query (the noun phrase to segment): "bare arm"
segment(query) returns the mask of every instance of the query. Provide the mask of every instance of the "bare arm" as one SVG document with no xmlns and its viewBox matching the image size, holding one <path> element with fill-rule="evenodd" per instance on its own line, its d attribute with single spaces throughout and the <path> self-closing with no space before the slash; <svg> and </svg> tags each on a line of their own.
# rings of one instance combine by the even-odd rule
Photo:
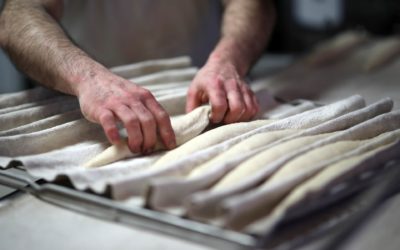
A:
<svg viewBox="0 0 400 250">
<path fill-rule="evenodd" d="M 7 0 L 0 18 L 0 43 L 17 66 L 31 77 L 46 86 L 78 97 L 83 114 L 90 120 L 101 124 L 110 142 L 117 143 L 119 138 L 116 122 L 121 121 L 127 130 L 129 138 L 129 146 L 133 152 L 150 152 L 154 146 L 159 133 L 166 147 L 171 148 L 175 146 L 175 139 L 168 115 L 157 102 L 150 92 L 124 79 L 113 74 L 106 68 L 92 59 L 84 52 L 72 43 L 57 22 L 61 16 L 63 4 L 61 0 Z"/>
<path fill-rule="evenodd" d="M 224 0 L 225 7 L 222 26 L 221 37 L 219 42 L 209 57 L 207 62 L 197 75 L 189 90 L 188 97 L 187 111 L 191 110 L 204 102 L 210 101 L 213 109 L 212 114 L 212 118 L 214 122 L 224 121 L 226 123 L 248 120 L 255 115 L 258 109 L 258 105 L 253 93 L 245 83 L 243 79 L 251 66 L 262 52 L 266 45 L 272 30 L 275 18 L 275 11 L 271 0 Z"/>
</svg>

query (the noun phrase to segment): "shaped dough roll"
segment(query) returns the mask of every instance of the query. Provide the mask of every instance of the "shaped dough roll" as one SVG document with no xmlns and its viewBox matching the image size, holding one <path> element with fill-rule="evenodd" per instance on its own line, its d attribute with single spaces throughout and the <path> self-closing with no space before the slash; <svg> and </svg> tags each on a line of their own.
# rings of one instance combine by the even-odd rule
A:
<svg viewBox="0 0 400 250">
<path fill-rule="evenodd" d="M 363 66 L 365 71 L 372 71 L 381 67 L 398 57 L 400 53 L 400 37 L 390 37 L 392 38 L 385 39 L 379 42 L 371 48 L 366 60 Z"/>
<path fill-rule="evenodd" d="M 269 163 L 274 161 L 285 155 L 289 152 L 292 152 L 305 145 L 311 144 L 323 138 L 326 138 L 335 133 L 328 133 L 326 134 L 317 135 L 311 136 L 307 136 L 294 139 L 277 145 L 271 148 L 269 148 L 263 151 L 239 165 L 218 182 L 218 183 L 211 189 L 215 191 L 228 188 L 233 185 L 237 183 L 250 175 L 254 175 Z M 272 175 L 273 170 L 271 170 Z"/>
<path fill-rule="evenodd" d="M 212 169 L 216 165 L 220 163 L 228 160 L 241 154 L 244 154 L 253 150 L 267 145 L 273 142 L 282 138 L 294 134 L 300 130 L 287 129 L 289 130 L 281 130 L 268 132 L 264 133 L 256 134 L 240 142 L 231 148 L 214 158 L 204 164 L 200 165 L 194 170 L 190 173 L 189 178 L 194 178 L 201 175 L 206 172 Z"/>
<path fill-rule="evenodd" d="M 180 159 L 185 156 L 198 151 L 214 145 L 224 141 L 235 136 L 242 134 L 254 129 L 268 124 L 272 122 L 271 120 L 255 120 L 257 121 L 237 123 L 222 126 L 208 131 L 200 135 L 181 146 L 175 149 L 170 151 L 165 155 L 158 160 L 152 167 L 159 167 L 164 165 L 164 164 L 173 162 Z"/>
<path fill-rule="evenodd" d="M 316 66 L 326 64 L 345 56 L 353 49 L 360 45 L 364 43 L 368 40 L 368 36 L 365 32 L 353 31 L 348 31 L 340 34 L 331 39 L 317 47 L 312 54 L 305 59 L 305 63 Z"/>
<path fill-rule="evenodd" d="M 173 129 L 175 133 L 177 146 L 180 145 L 188 141 L 193 138 L 199 134 L 208 126 L 209 122 L 209 117 L 211 110 L 211 106 L 202 106 L 197 108 L 191 112 L 185 115 L 171 120 L 171 124 Z M 130 151 L 126 139 L 120 143 L 116 145 L 112 145 L 100 154 L 89 161 L 83 166 L 88 168 L 100 166 L 135 155 Z M 156 146 L 156 150 L 163 149 L 163 146 L 159 141 Z"/>
</svg>

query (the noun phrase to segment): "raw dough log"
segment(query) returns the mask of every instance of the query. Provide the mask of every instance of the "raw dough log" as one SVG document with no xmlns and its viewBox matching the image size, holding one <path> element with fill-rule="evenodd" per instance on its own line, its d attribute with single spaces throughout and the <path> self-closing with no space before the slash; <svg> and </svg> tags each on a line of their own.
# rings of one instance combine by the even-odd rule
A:
<svg viewBox="0 0 400 250">
<path fill-rule="evenodd" d="M 275 171 L 294 158 L 311 150 L 334 142 L 348 140 L 361 140 L 373 137 L 385 132 L 394 130 L 400 127 L 400 111 L 392 111 L 392 112 L 380 115 L 346 130 L 334 133 L 328 137 L 311 144 L 303 144 L 304 146 L 292 151 L 288 150 L 284 152 L 287 154 L 270 163 L 265 165 L 258 171 L 238 181 L 233 185 L 228 188 L 212 192 L 200 192 L 188 198 L 187 205 L 188 209 L 193 217 L 205 217 L 216 216 L 218 211 L 217 207 L 223 197 L 225 198 L 247 190 L 252 187 L 263 181 Z"/>
<path fill-rule="evenodd" d="M 256 121 L 236 123 L 222 126 L 215 128 L 204 133 L 198 136 L 192 140 L 181 146 L 175 149 L 170 151 L 163 157 L 156 162 L 152 167 L 159 167 L 164 165 L 168 163 L 176 161 L 190 154 L 206 148 L 224 141 L 228 139 L 247 132 L 256 128 L 269 124 L 274 121 L 268 120 L 256 120 Z"/>
<path fill-rule="evenodd" d="M 199 166 L 189 174 L 188 178 L 195 178 L 211 170 L 216 165 L 240 154 L 246 153 L 261 147 L 266 146 L 271 143 L 284 137 L 286 137 L 295 133 L 299 130 L 281 130 L 268 132 L 264 133 L 256 134 L 240 142 L 226 151 L 214 158 Z"/>
<path fill-rule="evenodd" d="M 366 71 L 372 71 L 377 69 L 389 63 L 399 56 L 400 52 L 400 37 L 391 37 L 378 42 L 369 50 L 367 58 L 362 68 Z"/>
<path fill-rule="evenodd" d="M 362 154 L 353 156 L 329 165 L 323 170 L 294 189 L 273 211 L 270 215 L 250 226 L 252 228 L 258 231 L 258 227 L 263 234 L 271 232 L 282 219 L 293 211 L 308 205 L 320 202 L 326 198 L 326 192 L 350 177 L 361 173 L 372 168 L 381 167 L 391 159 L 399 158 L 398 153 L 400 149 L 400 143 L 398 140 L 397 142 L 382 146 Z M 253 232 L 254 230 L 249 229 Z"/>
<path fill-rule="evenodd" d="M 190 68 L 188 68 L 173 70 L 168 70 L 159 72 L 130 79 L 129 80 L 136 84 L 143 86 L 159 84 L 172 83 L 184 81 L 191 81 L 196 74 L 199 68 L 193 67 Z"/>
<path fill-rule="evenodd" d="M 175 162 L 168 163 L 161 167 L 157 168 L 151 168 L 147 171 L 144 171 L 125 178 L 114 184 L 112 191 L 112 195 L 116 198 L 122 199 L 134 195 L 141 195 L 145 194 L 150 179 L 162 176 L 185 176 L 197 166 L 203 163 L 241 141 L 255 134 L 269 131 L 273 131 L 292 128 L 295 129 L 308 128 L 365 106 L 365 102 L 361 96 L 356 95 L 323 107 L 301 113 L 266 125 L 230 139 L 226 141 L 197 152 L 190 154 Z"/>
<path fill-rule="evenodd" d="M 317 47 L 311 55 L 305 58 L 305 63 L 315 66 L 322 65 L 326 64 L 345 56 L 352 50 L 358 46 L 364 43 L 368 40 L 368 36 L 365 32 L 355 31 L 348 31 L 340 34 L 331 39 Z"/>
<path fill-rule="evenodd" d="M 132 64 L 119 66 L 109 69 L 114 73 L 122 77 L 126 78 L 130 78 L 166 70 L 183 68 L 191 66 L 191 61 L 190 57 L 186 56 L 181 56 L 183 57 L 179 57 L 168 59 L 162 59 L 150 60 Z"/>
<path fill-rule="evenodd" d="M 283 198 L 289 192 L 298 185 L 327 166 L 331 164 L 346 158 L 364 153 L 366 149 L 373 150 L 386 144 L 391 143 L 400 138 L 400 130 L 396 130 L 368 140 L 358 141 L 342 141 L 326 145 L 308 152 L 294 159 L 286 164 L 276 173 L 262 185 L 256 189 L 229 199 L 223 202 L 223 208 L 227 213 L 226 227 L 240 229 L 244 226 L 268 214 Z M 366 147 L 361 150 L 357 148 L 364 144 L 370 144 Z"/>
<path fill-rule="evenodd" d="M 168 205 L 177 205 L 184 200 L 183 199 L 194 191 L 198 191 L 200 187 L 205 189 L 210 182 L 203 182 L 201 177 L 207 175 L 207 173 L 215 172 L 215 169 L 223 169 L 227 172 L 245 159 L 244 155 L 250 158 L 250 153 L 256 149 L 282 137 L 296 132 L 298 130 L 283 130 L 257 134 L 245 140 L 234 146 L 227 151 L 221 154 L 209 161 L 196 168 L 189 176 L 189 180 L 187 181 L 176 179 L 170 179 L 169 181 L 153 182 L 150 185 L 149 189 L 150 191 L 147 197 L 147 203 L 152 207 L 159 208 Z M 190 180 L 193 180 L 193 183 L 199 183 L 194 189 Z M 222 171 L 218 171 L 216 174 L 221 177 Z M 215 176 L 208 179 L 215 182 Z"/>
<path fill-rule="evenodd" d="M 176 136 L 176 142 L 178 146 L 188 141 L 193 138 L 199 134 L 208 126 L 209 122 L 209 115 L 211 110 L 211 106 L 203 106 L 196 109 L 184 116 L 176 118 L 171 120 L 171 124 Z M 102 153 L 97 156 L 85 164 L 83 166 L 88 168 L 101 166 L 115 161 L 129 157 L 136 156 L 129 149 L 126 140 L 125 140 L 120 143 L 116 145 L 111 146 Z M 162 149 L 162 143 L 157 143 L 156 150 Z"/>
</svg>

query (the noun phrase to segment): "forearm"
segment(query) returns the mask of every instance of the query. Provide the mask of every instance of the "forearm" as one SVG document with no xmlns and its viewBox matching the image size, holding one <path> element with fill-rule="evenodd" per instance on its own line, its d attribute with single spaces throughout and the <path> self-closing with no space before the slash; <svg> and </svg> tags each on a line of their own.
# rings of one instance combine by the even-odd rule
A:
<svg viewBox="0 0 400 250">
<path fill-rule="evenodd" d="M 257 59 L 265 47 L 272 31 L 275 19 L 275 11 L 272 2 L 268 0 L 226 0 L 224 13 L 220 40 L 216 47 L 210 56 L 209 61 L 214 62 L 231 62 L 237 70 L 240 76 L 244 76 L 248 71 L 253 62 Z"/>
<path fill-rule="evenodd" d="M 93 60 L 81 50 L 72 43 L 54 18 L 60 17 L 59 8 L 54 9 L 50 9 L 55 1 L 14 0 L 12 1 L 6 1 L 3 11 L 0 17 L 1 41 L 1 45 L 7 52 L 12 60 L 17 66 L 22 71 L 37 81 L 46 86 L 69 94 L 78 95 L 78 90 L 81 84 L 87 81 L 99 72 L 105 72 L 106 70 L 103 66 Z"/>
</svg>

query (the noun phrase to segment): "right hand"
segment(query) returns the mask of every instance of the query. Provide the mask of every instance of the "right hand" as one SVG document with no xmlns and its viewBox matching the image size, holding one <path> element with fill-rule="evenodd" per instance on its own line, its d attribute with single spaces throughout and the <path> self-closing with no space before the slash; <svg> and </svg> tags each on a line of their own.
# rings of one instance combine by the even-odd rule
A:
<svg viewBox="0 0 400 250">
<path fill-rule="evenodd" d="M 171 149 L 176 147 L 175 137 L 168 114 L 156 100 L 149 90 L 143 88 L 108 71 L 104 72 L 92 73 L 89 80 L 80 85 L 78 92 L 79 103 L 83 114 L 89 120 L 101 124 L 108 139 L 113 144 L 119 143 L 120 139 L 116 122 L 120 121 L 126 129 L 128 136 L 128 144 L 131 151 L 135 153 L 141 152 L 147 154 L 153 151 L 159 136 L 167 149 Z"/>
</svg>

